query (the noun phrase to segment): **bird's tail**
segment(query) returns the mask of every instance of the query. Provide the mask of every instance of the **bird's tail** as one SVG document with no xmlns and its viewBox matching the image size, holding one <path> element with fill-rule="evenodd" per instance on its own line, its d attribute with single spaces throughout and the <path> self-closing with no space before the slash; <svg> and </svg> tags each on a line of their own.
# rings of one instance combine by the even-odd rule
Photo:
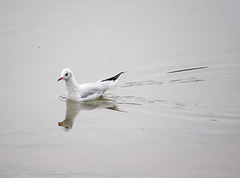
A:
<svg viewBox="0 0 240 178">
<path fill-rule="evenodd" d="M 115 82 L 119 77 L 121 75 L 124 73 L 129 72 L 127 71 L 123 72 L 121 72 L 118 74 L 112 77 L 101 81 L 102 82 L 108 81 L 112 81 Z"/>
</svg>

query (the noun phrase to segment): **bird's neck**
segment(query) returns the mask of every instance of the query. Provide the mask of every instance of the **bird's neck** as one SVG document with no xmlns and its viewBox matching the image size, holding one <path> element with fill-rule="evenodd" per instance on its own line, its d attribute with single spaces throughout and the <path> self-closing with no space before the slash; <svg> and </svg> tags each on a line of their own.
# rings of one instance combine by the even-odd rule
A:
<svg viewBox="0 0 240 178">
<path fill-rule="evenodd" d="M 78 84 L 73 76 L 72 77 L 65 81 L 67 90 L 68 92 L 72 92 L 77 89 L 79 88 L 79 84 Z"/>
</svg>

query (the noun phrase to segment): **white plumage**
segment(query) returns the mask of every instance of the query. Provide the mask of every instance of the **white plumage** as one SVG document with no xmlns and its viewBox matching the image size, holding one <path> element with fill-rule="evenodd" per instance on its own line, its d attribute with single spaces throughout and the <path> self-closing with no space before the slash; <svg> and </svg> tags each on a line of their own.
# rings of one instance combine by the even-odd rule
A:
<svg viewBox="0 0 240 178">
<path fill-rule="evenodd" d="M 89 83 L 81 84 L 79 85 L 76 81 L 71 70 L 67 68 L 64 68 L 61 73 L 61 77 L 57 80 L 59 81 L 61 80 L 65 80 L 67 92 L 66 98 L 72 100 L 80 101 L 84 101 L 93 100 L 98 98 L 103 95 L 102 94 L 108 90 L 110 86 L 116 83 L 119 76 L 125 72 L 121 72 L 115 76 L 107 79 L 98 81 L 94 83 Z"/>
</svg>

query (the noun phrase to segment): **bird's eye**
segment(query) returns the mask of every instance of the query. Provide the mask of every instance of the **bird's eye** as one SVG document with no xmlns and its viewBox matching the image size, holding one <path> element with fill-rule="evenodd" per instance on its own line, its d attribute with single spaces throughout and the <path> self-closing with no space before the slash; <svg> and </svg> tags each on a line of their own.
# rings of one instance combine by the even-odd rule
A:
<svg viewBox="0 0 240 178">
<path fill-rule="evenodd" d="M 68 76 L 68 73 L 66 73 L 65 76 Z"/>
</svg>

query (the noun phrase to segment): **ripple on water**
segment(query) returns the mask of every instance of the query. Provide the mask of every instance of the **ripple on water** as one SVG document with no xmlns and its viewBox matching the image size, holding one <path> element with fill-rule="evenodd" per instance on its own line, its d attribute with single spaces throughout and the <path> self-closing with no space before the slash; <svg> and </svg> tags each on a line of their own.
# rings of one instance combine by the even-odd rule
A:
<svg viewBox="0 0 240 178">
<path fill-rule="evenodd" d="M 124 84 L 118 86 L 115 88 L 126 90 L 130 90 L 128 89 L 139 91 L 134 93 L 136 95 L 129 96 L 119 96 L 117 97 L 113 95 L 112 96 L 108 95 L 107 96 L 117 100 L 118 104 L 133 105 L 141 105 L 142 108 L 147 105 L 151 105 L 156 108 L 159 108 L 159 111 L 164 110 L 164 109 L 169 111 L 167 112 L 171 112 L 173 117 L 179 117 L 179 114 L 189 114 L 194 115 L 201 118 L 211 118 L 211 120 L 216 121 L 219 119 L 239 119 L 240 112 L 239 108 L 233 105 L 229 105 L 224 103 L 219 103 L 218 100 L 209 102 L 207 97 L 211 98 L 220 88 L 217 84 L 219 84 L 218 78 L 213 78 L 216 74 L 216 67 L 199 66 L 201 67 L 186 68 L 175 70 L 166 73 L 158 78 L 134 82 L 128 82 Z M 220 75 L 226 73 L 226 68 L 222 68 L 222 71 L 217 71 Z M 191 101 L 188 100 L 189 95 L 194 95 L 195 98 Z M 164 96 L 158 95 L 161 91 L 161 93 L 165 92 L 167 94 Z M 174 97 L 170 97 L 171 94 L 177 96 L 175 100 Z M 149 95 L 141 95 L 141 93 L 145 94 L 147 93 Z M 205 95 L 201 95 L 202 91 Z M 202 99 L 202 98 L 206 97 L 206 100 Z M 217 92 L 216 96 L 220 95 Z M 140 93 L 138 97 L 136 94 Z M 228 74 L 230 74 L 228 69 Z M 181 88 L 181 90 L 177 89 Z"/>
</svg>

